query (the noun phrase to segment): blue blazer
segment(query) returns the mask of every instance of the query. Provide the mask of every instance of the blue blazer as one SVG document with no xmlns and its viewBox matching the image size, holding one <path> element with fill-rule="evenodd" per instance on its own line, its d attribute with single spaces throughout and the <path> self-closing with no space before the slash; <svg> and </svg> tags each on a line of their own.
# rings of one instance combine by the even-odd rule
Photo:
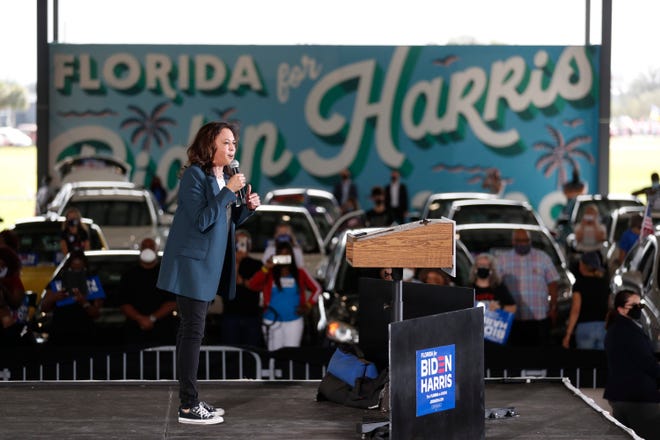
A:
<svg viewBox="0 0 660 440">
<path fill-rule="evenodd" d="M 245 204 L 235 207 L 236 195 L 226 187 L 220 188 L 214 175 L 206 175 L 198 165 L 192 165 L 185 170 L 181 179 L 178 195 L 178 204 L 163 254 L 157 285 L 161 289 L 197 300 L 212 301 L 217 293 L 228 299 L 233 299 L 235 295 L 235 227 L 245 221 L 252 213 Z"/>
</svg>

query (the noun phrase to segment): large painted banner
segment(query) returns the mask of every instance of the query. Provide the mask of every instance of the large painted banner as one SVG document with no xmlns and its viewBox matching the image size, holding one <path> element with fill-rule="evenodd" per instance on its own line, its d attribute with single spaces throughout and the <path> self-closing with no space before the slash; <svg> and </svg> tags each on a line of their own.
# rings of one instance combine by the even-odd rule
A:
<svg viewBox="0 0 660 440">
<path fill-rule="evenodd" d="M 564 200 L 560 189 L 576 168 L 590 189 L 597 188 L 599 47 L 532 46 L 418 46 L 414 47 L 98 45 L 55 45 L 51 45 L 50 166 L 70 155 L 92 151 L 111 154 L 133 165 L 132 181 L 147 186 L 154 174 L 160 175 L 172 195 L 176 194 L 178 170 L 185 161 L 185 150 L 196 130 L 208 120 L 240 121 L 241 131 L 238 156 L 242 170 L 259 193 L 282 187 L 313 187 L 331 190 L 341 170 L 349 168 L 358 185 L 361 204 L 368 208 L 371 187 L 388 183 L 390 169 L 399 169 L 416 205 L 432 192 L 461 191 L 483 191 L 483 185 L 493 173 L 499 173 L 505 185 L 504 196 L 529 200 L 547 220 L 553 219 Z"/>
</svg>

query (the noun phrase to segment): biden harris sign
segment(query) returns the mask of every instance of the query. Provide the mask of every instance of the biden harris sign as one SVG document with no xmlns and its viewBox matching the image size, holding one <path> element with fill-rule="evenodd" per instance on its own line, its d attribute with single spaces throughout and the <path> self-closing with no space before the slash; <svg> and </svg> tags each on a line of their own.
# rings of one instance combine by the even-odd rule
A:
<svg viewBox="0 0 660 440">
<path fill-rule="evenodd" d="M 416 385 L 417 389 L 416 404 L 416 417 L 455 408 L 455 386 L 456 382 L 455 371 L 455 345 L 448 345 L 425 349 L 416 351 Z"/>
</svg>

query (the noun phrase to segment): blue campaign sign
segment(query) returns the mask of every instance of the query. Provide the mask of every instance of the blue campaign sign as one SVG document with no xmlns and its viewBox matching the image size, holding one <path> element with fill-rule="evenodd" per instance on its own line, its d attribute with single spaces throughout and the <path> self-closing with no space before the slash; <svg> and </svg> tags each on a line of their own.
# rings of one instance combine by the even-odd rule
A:
<svg viewBox="0 0 660 440">
<path fill-rule="evenodd" d="M 484 308 L 484 339 L 500 344 L 506 343 L 514 320 L 514 314 L 501 309 L 491 310 Z"/>
<path fill-rule="evenodd" d="M 436 347 L 416 351 L 416 417 L 455 408 L 455 387 L 456 381 L 455 344 Z"/>
<path fill-rule="evenodd" d="M 53 43 L 50 50 L 49 169 L 68 156 L 84 153 L 109 154 L 132 165 L 130 180 L 147 188 L 154 174 L 159 176 L 173 198 L 178 188 L 178 172 L 187 159 L 186 148 L 201 125 L 212 120 L 239 121 L 241 128 L 238 153 L 240 167 L 255 191 L 262 193 L 281 187 L 309 187 L 331 190 L 341 171 L 348 168 L 359 187 L 359 203 L 369 207 L 371 187 L 388 184 L 391 169 L 399 170 L 414 206 L 419 206 L 430 193 L 450 191 L 485 191 L 491 176 L 500 174 L 504 197 L 529 201 L 546 221 L 557 216 L 566 200 L 560 190 L 576 168 L 589 188 L 595 189 L 598 181 L 599 46 L 219 46 L 197 45 L 74 45 Z"/>
<path fill-rule="evenodd" d="M 88 291 L 87 300 L 102 299 L 106 298 L 106 295 L 100 281 L 98 276 L 94 275 L 87 278 L 86 282 Z M 63 290 L 63 284 L 61 279 L 56 279 L 51 282 L 50 289 L 56 292 Z M 56 306 L 61 306 L 70 305 L 75 302 L 75 298 L 71 297 L 68 297 L 56 302 Z"/>
</svg>

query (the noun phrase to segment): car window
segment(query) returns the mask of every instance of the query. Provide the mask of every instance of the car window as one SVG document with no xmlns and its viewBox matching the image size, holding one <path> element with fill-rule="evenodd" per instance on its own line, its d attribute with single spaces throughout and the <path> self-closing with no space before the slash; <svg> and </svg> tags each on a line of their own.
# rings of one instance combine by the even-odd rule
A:
<svg viewBox="0 0 660 440">
<path fill-rule="evenodd" d="M 106 295 L 104 302 L 104 307 L 119 307 L 120 289 L 121 276 L 131 267 L 138 264 L 138 256 L 105 256 L 102 258 L 89 257 L 89 273 L 98 276 Z"/>
<path fill-rule="evenodd" d="M 109 200 L 105 199 L 101 200 L 96 199 L 94 200 L 77 200 L 71 203 L 67 206 L 73 206 L 79 209 L 83 217 L 88 217 L 102 227 L 109 226 L 149 226 L 153 224 L 151 214 L 148 206 L 144 199 L 126 200 Z"/>
<path fill-rule="evenodd" d="M 452 203 L 456 199 L 438 199 L 430 202 L 426 211 L 426 218 L 431 219 L 437 218 L 446 217 L 448 213 Z"/>
<path fill-rule="evenodd" d="M 290 224 L 298 242 L 302 248 L 304 253 L 321 253 L 315 232 L 310 223 L 309 218 L 300 212 L 290 211 L 258 211 L 239 227 L 247 230 L 252 236 L 252 252 L 263 253 L 269 241 L 273 239 L 275 228 L 279 223 L 286 223 Z"/>
<path fill-rule="evenodd" d="M 495 229 L 489 230 L 485 229 L 459 230 L 460 239 L 474 258 L 480 253 L 489 253 L 496 255 L 512 248 L 512 230 L 508 229 Z M 561 267 L 562 261 L 551 240 L 546 234 L 538 231 L 530 231 L 532 240 L 532 246 L 545 252 L 551 259 L 556 267 Z"/>
<path fill-rule="evenodd" d="M 641 203 L 633 200 L 600 199 L 602 200 L 585 200 L 579 204 L 576 219 L 578 223 L 583 216 L 584 210 L 589 204 L 595 204 L 597 207 L 601 217 L 601 220 L 604 224 L 608 215 L 616 209 L 627 206 L 641 206 Z"/>
<path fill-rule="evenodd" d="M 653 265 L 655 261 L 656 249 L 655 244 L 648 246 L 644 251 L 638 267 L 641 274 L 642 285 L 648 286 L 653 269 Z"/>
<path fill-rule="evenodd" d="M 494 223 L 506 223 L 529 224 L 537 225 L 538 222 L 532 211 L 522 206 L 492 205 L 468 205 L 461 206 L 453 213 L 452 218 L 457 224 Z"/>
<path fill-rule="evenodd" d="M 64 256 L 61 252 L 60 244 L 62 228 L 62 222 L 36 222 L 32 223 L 17 224 L 14 229 L 19 238 L 19 245 L 18 252 L 24 266 L 32 266 L 40 264 L 49 263 L 56 265 L 60 263 Z M 88 227 L 87 229 L 90 240 L 90 249 L 95 250 L 103 248 L 99 234 L 94 228 Z"/>
</svg>

